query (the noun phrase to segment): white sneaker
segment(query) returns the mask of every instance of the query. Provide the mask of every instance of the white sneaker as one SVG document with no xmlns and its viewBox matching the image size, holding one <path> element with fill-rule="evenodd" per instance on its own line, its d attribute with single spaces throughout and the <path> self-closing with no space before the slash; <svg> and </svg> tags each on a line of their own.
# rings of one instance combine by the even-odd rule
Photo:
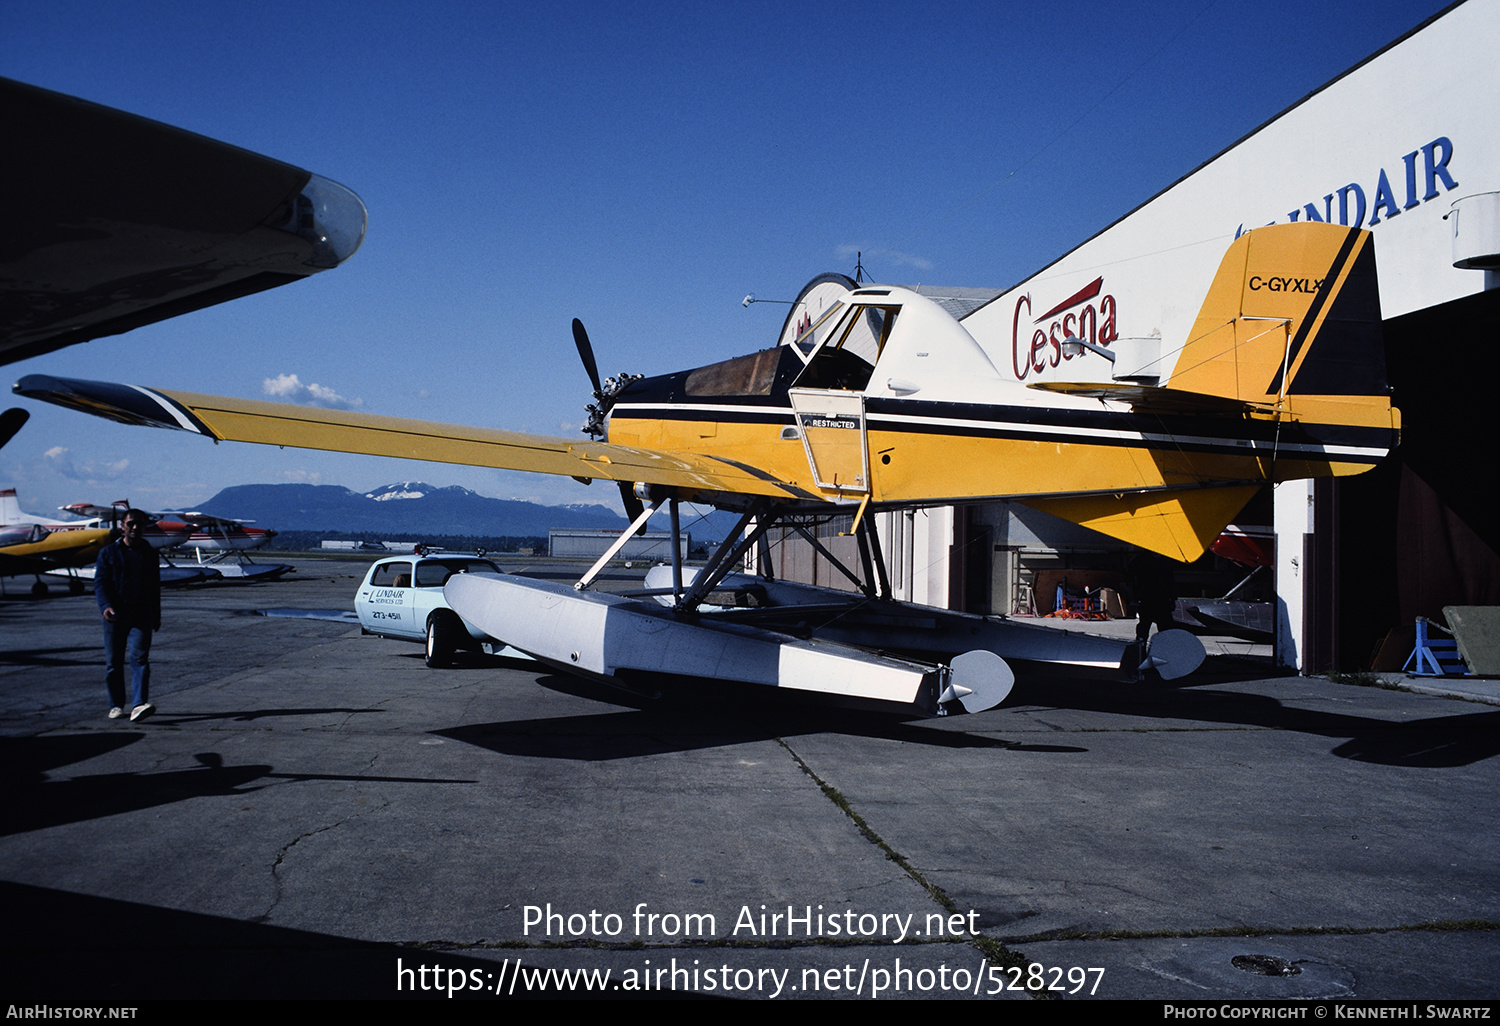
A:
<svg viewBox="0 0 1500 1026">
<path fill-rule="evenodd" d="M 155 712 L 155 706 L 148 702 L 137 706 L 133 709 L 130 715 L 130 720 L 133 722 L 147 718 Z"/>
<path fill-rule="evenodd" d="M 119 718 L 124 714 L 124 710 L 120 707 L 111 707 L 108 713 L 108 718 L 113 719 Z"/>
</svg>

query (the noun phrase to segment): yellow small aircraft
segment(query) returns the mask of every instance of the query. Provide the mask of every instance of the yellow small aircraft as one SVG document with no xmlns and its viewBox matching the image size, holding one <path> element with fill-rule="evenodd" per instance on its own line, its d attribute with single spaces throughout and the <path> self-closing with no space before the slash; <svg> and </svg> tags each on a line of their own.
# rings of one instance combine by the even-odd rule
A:
<svg viewBox="0 0 1500 1026">
<path fill-rule="evenodd" d="M 1386 387 L 1374 246 L 1369 232 L 1323 223 L 1294 223 L 1246 231 L 1229 246 L 1189 331 L 1133 349 L 1074 336 L 1053 340 L 1060 356 L 1091 350 L 1111 362 L 1098 381 L 1054 377 L 1026 382 L 1003 371 L 942 303 L 904 287 L 854 284 L 815 314 L 805 309 L 773 348 L 684 372 L 600 380 L 588 336 L 576 320 L 573 335 L 595 390 L 587 441 L 39 375 L 22 377 L 14 392 L 125 423 L 177 429 L 212 438 L 500 468 L 617 481 L 633 522 L 624 536 L 572 588 L 520 578 L 458 575 L 444 587 L 452 613 L 551 666 L 615 683 L 649 688 L 660 677 L 756 683 L 896 704 L 927 714 L 987 709 L 1005 698 L 1013 677 L 1003 659 L 1182 675 L 1202 662 L 1202 646 L 1181 631 L 1163 631 L 1145 648 L 894 601 L 871 511 L 1012 499 L 1181 561 L 1196 559 L 1264 483 L 1365 471 L 1395 447 L 1400 422 Z M 144 132 L 137 155 L 183 146 L 210 184 L 219 161 L 239 160 L 262 201 L 245 210 L 246 239 L 290 247 L 286 275 L 250 275 L 254 259 L 228 271 L 236 282 L 146 309 L 94 309 L 115 294 L 105 288 L 59 320 L 49 297 L 13 296 L 24 317 L 0 328 L 0 363 L 156 319 L 332 266 L 353 252 L 364 233 L 364 207 L 352 193 L 296 169 L 164 126 L 0 80 L 22 109 L 108 126 L 115 144 Z M 669 509 L 674 535 L 684 500 L 739 511 L 740 525 L 700 569 L 662 568 L 632 597 L 588 591 L 605 562 L 659 509 Z M 733 573 L 736 562 L 776 524 L 789 524 L 818 546 L 807 522 L 850 513 L 863 566 L 843 569 L 862 591 L 852 596 Z M 50 214 L 30 227 L 36 253 L 67 243 Z M 210 189 L 189 213 L 204 217 L 236 204 Z M 141 256 L 130 234 L 103 243 L 127 265 Z M 0 284 L 35 279 L 34 267 L 0 267 Z M 430 648 L 457 634 L 436 618 L 427 625 Z M 186 280 L 179 267 L 152 272 Z"/>
<path fill-rule="evenodd" d="M 45 595 L 48 590 L 40 575 L 54 571 L 90 566 L 95 562 L 100 548 L 111 540 L 111 530 L 52 530 L 40 524 L 13 524 L 0 527 L 0 577 L 36 575 L 36 582 L 32 588 L 32 594 Z M 69 585 L 72 592 L 79 593 L 85 590 L 83 579 L 70 576 Z"/>
<path fill-rule="evenodd" d="M 785 513 L 848 507 L 863 511 L 1012 498 L 1181 561 L 1196 560 L 1262 483 L 1361 473 L 1387 455 L 1400 427 L 1385 382 L 1373 243 L 1368 231 L 1301 222 L 1247 231 L 1230 246 L 1190 335 L 1159 361 L 1171 364 L 1158 385 L 1137 379 L 1023 384 L 1001 373 L 962 325 L 929 298 L 897 286 L 858 286 L 789 344 L 688 371 L 599 384 L 586 335 L 575 321 L 575 332 L 596 389 L 598 442 L 541 436 L 268 402 L 29 375 L 14 392 L 126 423 L 180 429 L 214 438 L 621 481 L 641 497 L 672 498 L 755 512 L 763 523 Z M 1258 288 L 1271 279 L 1309 283 L 1305 290 Z"/>
</svg>

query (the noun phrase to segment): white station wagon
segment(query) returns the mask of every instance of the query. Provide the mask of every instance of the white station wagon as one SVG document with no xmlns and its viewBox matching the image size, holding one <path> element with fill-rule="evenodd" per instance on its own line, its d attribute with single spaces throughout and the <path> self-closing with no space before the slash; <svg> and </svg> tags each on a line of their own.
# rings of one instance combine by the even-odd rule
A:
<svg viewBox="0 0 1500 1026">
<path fill-rule="evenodd" d="M 461 619 L 447 604 L 442 587 L 453 574 L 469 573 L 498 576 L 503 573 L 495 563 L 485 558 L 452 554 L 405 555 L 373 563 L 355 597 L 355 611 L 365 632 L 395 639 L 426 643 L 426 664 L 433 668 L 451 666 L 458 650 L 501 652 L 505 645 Z M 521 655 L 511 650 L 505 655 Z"/>
</svg>

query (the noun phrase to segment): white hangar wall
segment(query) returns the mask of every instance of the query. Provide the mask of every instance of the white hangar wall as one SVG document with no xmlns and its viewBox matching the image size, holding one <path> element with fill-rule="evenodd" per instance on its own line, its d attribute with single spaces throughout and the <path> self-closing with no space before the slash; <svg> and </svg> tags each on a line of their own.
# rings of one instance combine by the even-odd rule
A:
<svg viewBox="0 0 1500 1026">
<path fill-rule="evenodd" d="M 1453 268 L 1450 222 L 1443 220 L 1455 198 L 1500 190 L 1500 101 L 1500 0 L 1470 0 L 1405 37 L 1303 100 L 1047 267 L 1011 288 L 962 322 L 1001 370 L 1025 381 L 1059 372 L 1108 381 L 1108 363 L 1090 352 L 1066 362 L 1054 346 L 1071 326 L 1113 331 L 1120 337 L 1161 337 L 1165 353 L 1182 346 L 1224 251 L 1242 229 L 1311 218 L 1366 227 L 1376 236 L 1383 316 L 1388 319 L 1484 290 L 1486 272 Z M 1067 299 L 1088 294 L 1097 280 L 1097 292 L 1068 306 Z"/>
</svg>

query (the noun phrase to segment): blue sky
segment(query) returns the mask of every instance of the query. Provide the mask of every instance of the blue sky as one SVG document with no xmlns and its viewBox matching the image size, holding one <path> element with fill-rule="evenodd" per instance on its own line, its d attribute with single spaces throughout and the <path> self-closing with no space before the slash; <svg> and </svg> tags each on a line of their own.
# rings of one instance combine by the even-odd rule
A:
<svg viewBox="0 0 1500 1026">
<path fill-rule="evenodd" d="M 822 271 L 851 271 L 857 250 L 870 277 L 887 282 L 1006 287 L 1046 264 L 1284 108 L 1440 10 L 1442 4 L 1370 0 L 1039 4 L 339 3 L 80 3 L 9 0 L 0 11 L 0 74 L 154 118 L 294 163 L 354 188 L 370 210 L 365 246 L 345 266 L 288 287 L 9 366 L 12 375 L 47 373 L 258 398 L 285 376 L 329 390 L 367 412 L 574 436 L 590 392 L 570 339 L 571 317 L 587 324 L 603 372 L 664 373 L 773 345 L 785 307 L 740 304 L 745 294 L 786 300 Z M 19 399 L 33 419 L 0 456 L 0 486 L 15 483 L 24 507 L 39 514 L 66 502 L 129 499 L 147 509 L 196 504 L 232 483 L 314 482 L 364 489 L 401 478 L 462 485 L 492 496 L 618 504 L 613 489 L 491 470 L 237 445 L 123 427 Z"/>
</svg>

